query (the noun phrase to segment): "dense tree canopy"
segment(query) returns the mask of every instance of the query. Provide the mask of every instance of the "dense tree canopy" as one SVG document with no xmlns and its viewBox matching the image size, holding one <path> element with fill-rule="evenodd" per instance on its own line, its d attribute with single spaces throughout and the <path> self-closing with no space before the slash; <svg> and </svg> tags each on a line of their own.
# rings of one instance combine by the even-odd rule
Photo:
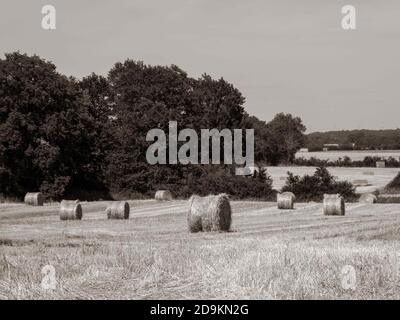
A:
<svg viewBox="0 0 400 320">
<path fill-rule="evenodd" d="M 267 124 L 267 130 L 269 134 L 269 143 L 272 149 L 270 152 L 275 158 L 272 164 L 277 164 L 280 162 L 292 163 L 295 158 L 296 153 L 305 143 L 304 133 L 306 128 L 299 117 L 294 117 L 290 114 L 278 113 L 273 120 Z"/>
<path fill-rule="evenodd" d="M 94 73 L 80 80 L 64 76 L 57 72 L 55 65 L 36 56 L 29 56 L 18 53 L 10 53 L 0 60 L 0 193 L 21 197 L 28 191 L 41 190 L 46 196 L 57 199 L 67 196 L 85 198 L 106 198 L 110 191 L 114 194 L 135 194 L 148 195 L 158 188 L 169 188 L 177 194 L 185 196 L 195 191 L 208 190 L 229 190 L 235 196 L 270 196 L 272 190 L 267 176 L 262 174 L 250 179 L 235 176 L 233 167 L 229 166 L 160 165 L 150 165 L 146 159 L 146 151 L 150 144 L 146 139 L 147 131 L 158 128 L 168 132 L 169 121 L 178 122 L 178 129 L 191 128 L 198 132 L 202 129 L 229 129 L 254 128 L 256 139 L 255 153 L 256 161 L 273 164 L 290 161 L 303 142 L 304 127 L 299 119 L 289 115 L 279 114 L 268 124 L 244 112 L 244 98 L 238 89 L 222 78 L 216 80 L 205 74 L 198 79 L 191 78 L 177 66 L 151 66 L 129 59 L 122 63 L 116 63 L 105 78 Z"/>
<path fill-rule="evenodd" d="M 256 142 L 255 147 L 255 156 L 258 161 L 263 161 L 274 166 L 280 163 L 291 163 L 295 158 L 296 152 L 304 145 L 305 141 L 304 133 L 306 129 L 300 118 L 287 114 L 280 113 L 275 116 L 273 120 L 268 123 L 260 120 L 255 117 L 248 117 L 245 120 L 245 125 L 249 127 L 253 127 L 255 131 Z"/>
<path fill-rule="evenodd" d="M 0 61 L 0 159 L 3 170 L 2 179 L 7 181 L 3 193 L 21 196 L 29 190 L 40 190 L 55 197 L 60 197 L 74 187 L 85 187 L 98 177 L 94 167 L 93 156 L 96 152 L 93 148 L 97 137 L 92 133 L 96 130 L 95 116 L 90 113 L 90 99 L 81 91 L 77 82 L 57 73 L 54 65 L 35 56 L 30 57 L 17 53 L 7 54 L 5 59 Z"/>
<path fill-rule="evenodd" d="M 206 75 L 197 80 L 188 77 L 186 73 L 176 66 L 166 67 L 144 65 L 142 62 L 128 60 L 123 63 L 117 63 L 109 74 L 109 80 L 115 95 L 115 102 L 113 127 L 115 140 L 113 152 L 109 154 L 107 174 L 109 182 L 113 189 L 122 190 L 130 190 L 143 193 L 161 186 L 180 185 L 185 178 L 187 170 L 184 166 L 176 165 L 172 167 L 167 165 L 149 166 L 145 156 L 149 144 L 146 140 L 146 134 L 150 129 L 158 128 L 168 132 L 169 121 L 177 121 L 179 130 L 185 128 L 191 128 L 199 131 L 203 128 L 240 128 L 244 113 L 243 105 L 244 99 L 239 91 L 223 79 L 215 80 Z M 111 179 L 117 175 L 120 179 Z"/>
</svg>

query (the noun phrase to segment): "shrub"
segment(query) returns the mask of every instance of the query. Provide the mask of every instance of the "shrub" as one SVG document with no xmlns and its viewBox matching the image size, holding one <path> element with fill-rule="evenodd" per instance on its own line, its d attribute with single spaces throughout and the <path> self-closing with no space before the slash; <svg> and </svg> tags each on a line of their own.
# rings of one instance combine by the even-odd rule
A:
<svg viewBox="0 0 400 320">
<path fill-rule="evenodd" d="M 400 203 L 400 194 L 379 194 L 377 198 L 377 203 L 384 204 L 391 204 Z"/>
<path fill-rule="evenodd" d="M 291 192 L 295 194 L 296 198 L 300 201 L 322 201 L 324 194 L 339 194 L 348 201 L 353 201 L 356 199 L 355 188 L 350 182 L 344 181 L 342 182 L 336 181 L 325 167 L 318 167 L 313 176 L 308 175 L 302 176 L 304 177 L 297 176 L 290 172 L 288 172 L 288 177 L 285 185 L 282 189 L 282 192 Z"/>
<path fill-rule="evenodd" d="M 387 192 L 391 192 L 395 193 L 400 191 L 400 171 L 397 176 L 385 187 L 385 189 Z"/>
<path fill-rule="evenodd" d="M 233 199 L 248 199 L 271 200 L 275 199 L 276 193 L 272 188 L 272 180 L 263 169 L 249 177 L 235 175 L 234 168 L 232 167 L 221 167 L 205 166 L 201 168 L 196 167 L 196 170 L 193 170 L 191 176 L 183 187 L 177 186 L 173 189 L 170 190 L 179 197 L 189 197 L 193 194 L 204 196 L 211 194 L 227 193 Z"/>
<path fill-rule="evenodd" d="M 239 176 L 235 175 L 235 167 L 226 165 L 220 166 L 207 165 L 167 166 L 152 166 L 141 183 L 142 190 L 137 189 L 134 183 L 122 189 L 118 189 L 112 190 L 112 196 L 115 200 L 122 199 L 153 199 L 154 195 L 157 190 L 168 190 L 177 198 L 189 198 L 194 194 L 201 196 L 224 193 L 228 194 L 231 199 L 242 199 L 275 200 L 276 192 L 272 188 L 272 179 L 266 174 L 265 170 L 261 170 L 252 176 Z"/>
</svg>

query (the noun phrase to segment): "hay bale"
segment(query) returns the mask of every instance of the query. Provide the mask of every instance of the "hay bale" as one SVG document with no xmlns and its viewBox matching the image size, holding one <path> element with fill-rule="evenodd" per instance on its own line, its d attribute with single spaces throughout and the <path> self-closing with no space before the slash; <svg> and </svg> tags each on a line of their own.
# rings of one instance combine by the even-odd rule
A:
<svg viewBox="0 0 400 320">
<path fill-rule="evenodd" d="M 188 221 L 189 231 L 194 232 L 205 231 L 203 232 L 218 231 L 229 231 L 231 224 L 231 208 L 228 195 L 226 194 L 221 194 L 219 195 L 213 195 L 205 197 L 202 197 L 194 195 L 189 199 Z"/>
<path fill-rule="evenodd" d="M 61 220 L 81 220 L 83 214 L 81 204 L 77 203 L 74 202 L 76 201 L 62 201 L 60 205 L 59 215 Z"/>
<path fill-rule="evenodd" d="M 340 194 L 330 195 L 326 194 L 324 195 L 323 204 L 323 209 L 324 215 L 335 215 L 344 216 L 345 214 L 345 203 L 344 198 L 339 195 Z"/>
<path fill-rule="evenodd" d="M 172 193 L 168 190 L 158 190 L 155 195 L 155 200 L 160 201 L 171 201 L 173 198 Z"/>
<path fill-rule="evenodd" d="M 110 203 L 106 209 L 106 214 L 108 219 L 129 219 L 130 211 L 130 207 L 127 201 L 116 201 L 111 203 Z"/>
<path fill-rule="evenodd" d="M 296 199 L 295 195 L 291 192 L 284 192 L 279 194 L 277 194 L 277 201 L 278 209 L 294 209 L 294 204 Z"/>
<path fill-rule="evenodd" d="M 374 194 L 370 193 L 365 193 L 360 196 L 359 201 L 361 203 L 368 203 L 372 204 L 377 202 L 377 198 Z"/>
<path fill-rule="evenodd" d="M 25 204 L 33 206 L 43 206 L 44 204 L 44 196 L 39 192 L 35 192 L 37 193 L 27 193 L 25 196 L 24 200 Z"/>
</svg>

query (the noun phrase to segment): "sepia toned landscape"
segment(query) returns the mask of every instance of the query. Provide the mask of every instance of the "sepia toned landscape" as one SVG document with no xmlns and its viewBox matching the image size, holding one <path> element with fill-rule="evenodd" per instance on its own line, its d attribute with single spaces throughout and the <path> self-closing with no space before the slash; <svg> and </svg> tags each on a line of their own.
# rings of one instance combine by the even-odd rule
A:
<svg viewBox="0 0 400 320">
<path fill-rule="evenodd" d="M 0 281 L 0 300 L 140 300 L 128 305 L 136 316 L 184 315 L 184 308 L 193 303 L 201 313 L 255 315 L 251 300 L 400 300 L 400 102 L 399 77 L 400 0 L 386 0 L 384 7 L 377 0 L 329 1 L 311 0 L 197 1 L 175 0 L 166 1 L 120 0 L 29 2 L 2 0 L 0 7 Z M 265 314 L 270 312 L 269 307 L 259 304 Z"/>
</svg>

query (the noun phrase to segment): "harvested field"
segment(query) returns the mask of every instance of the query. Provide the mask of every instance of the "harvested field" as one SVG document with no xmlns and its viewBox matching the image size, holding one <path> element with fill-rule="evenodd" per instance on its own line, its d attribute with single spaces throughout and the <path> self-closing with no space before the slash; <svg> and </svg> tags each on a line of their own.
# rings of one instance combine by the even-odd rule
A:
<svg viewBox="0 0 400 320">
<path fill-rule="evenodd" d="M 347 181 L 351 182 L 358 181 L 366 181 L 369 186 L 361 186 L 356 189 L 357 193 L 365 193 L 374 192 L 375 190 L 383 188 L 399 173 L 400 169 L 392 168 L 367 168 L 354 168 L 332 167 L 328 167 L 329 172 L 340 181 Z M 315 167 L 285 167 L 266 167 L 268 175 L 270 175 L 273 180 L 273 187 L 279 191 L 284 185 L 286 180 L 288 170 L 296 175 L 302 176 L 306 174 L 313 175 L 316 169 Z M 367 170 L 370 174 L 368 176 L 364 175 Z"/>
<path fill-rule="evenodd" d="M 81 203 L 84 213 L 83 221 L 59 221 L 57 204 L 37 208 L 18 204 L 0 204 L 0 298 L 37 299 L 49 298 L 70 299 L 108 298 L 139 299 L 266 299 L 347 298 L 351 299 L 400 298 L 400 204 L 346 204 L 346 217 L 324 216 L 321 203 L 297 203 L 294 211 L 279 211 L 275 203 L 242 201 L 232 201 L 232 231 L 228 233 L 211 232 L 190 234 L 187 229 L 188 202 L 175 200 L 164 204 L 154 200 L 130 201 L 130 220 L 107 220 L 103 214 L 108 202 Z M 43 290 L 40 285 L 42 280 L 42 267 L 49 264 L 55 267 L 57 286 L 55 290 Z M 347 290 L 342 286 L 341 269 L 349 264 L 356 270 L 357 280 L 355 290 Z"/>
</svg>

